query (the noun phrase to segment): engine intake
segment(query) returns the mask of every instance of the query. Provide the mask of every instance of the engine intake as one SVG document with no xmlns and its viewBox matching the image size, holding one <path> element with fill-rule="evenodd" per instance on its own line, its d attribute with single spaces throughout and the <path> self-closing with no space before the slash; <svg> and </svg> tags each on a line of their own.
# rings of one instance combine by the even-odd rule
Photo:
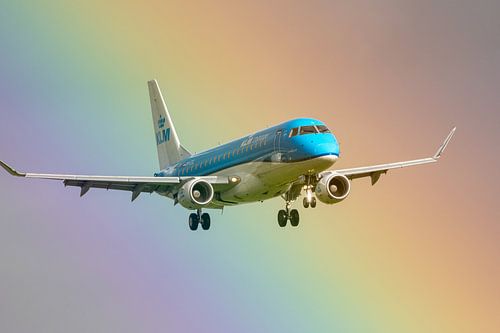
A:
<svg viewBox="0 0 500 333">
<path fill-rule="evenodd" d="M 315 191 L 317 198 L 322 202 L 328 204 L 332 204 L 337 203 L 345 199 L 348 195 L 350 191 L 350 183 L 349 179 L 345 176 L 340 174 L 332 173 L 323 176 L 320 180 L 316 186 Z"/>
<path fill-rule="evenodd" d="M 212 201 L 214 194 L 213 186 L 205 180 L 199 179 L 194 179 L 185 183 L 180 189 L 177 195 L 178 202 L 184 207 L 188 209 L 195 209 L 200 208 L 208 204 Z"/>
</svg>

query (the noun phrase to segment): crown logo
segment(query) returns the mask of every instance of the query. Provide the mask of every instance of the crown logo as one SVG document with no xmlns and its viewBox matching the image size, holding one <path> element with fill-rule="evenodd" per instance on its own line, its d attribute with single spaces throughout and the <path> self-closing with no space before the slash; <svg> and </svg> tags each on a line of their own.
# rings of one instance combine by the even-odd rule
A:
<svg viewBox="0 0 500 333">
<path fill-rule="evenodd" d="M 163 128 L 165 124 L 165 118 L 160 115 L 160 117 L 158 121 L 158 126 L 159 128 Z"/>
</svg>

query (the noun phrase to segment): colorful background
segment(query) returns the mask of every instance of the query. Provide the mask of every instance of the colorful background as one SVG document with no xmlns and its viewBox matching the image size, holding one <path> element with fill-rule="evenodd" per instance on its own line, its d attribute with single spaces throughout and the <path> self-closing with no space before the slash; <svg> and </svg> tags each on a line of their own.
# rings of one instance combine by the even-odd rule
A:
<svg viewBox="0 0 500 333">
<path fill-rule="evenodd" d="M 300 115 L 322 119 L 334 130 L 341 144 L 340 168 L 424 157 L 433 154 L 453 125 L 459 129 L 439 164 L 389 172 L 374 188 L 367 180 L 355 180 L 350 197 L 341 204 L 302 211 L 300 228 L 278 228 L 275 213 L 284 205 L 281 199 L 213 212 L 213 228 L 208 232 L 189 232 L 186 211 L 161 197 L 144 195 L 131 204 L 129 193 L 92 190 L 81 200 L 77 188 L 65 188 L 58 182 L 19 179 L 0 172 L 0 332 L 500 332 L 500 216 L 499 211 L 500 5 L 498 1 L 172 1 L 0 1 L 0 157 L 22 171 L 95 174 L 150 175 L 158 168 L 146 80 L 158 78 L 182 141 L 194 152 Z"/>
</svg>

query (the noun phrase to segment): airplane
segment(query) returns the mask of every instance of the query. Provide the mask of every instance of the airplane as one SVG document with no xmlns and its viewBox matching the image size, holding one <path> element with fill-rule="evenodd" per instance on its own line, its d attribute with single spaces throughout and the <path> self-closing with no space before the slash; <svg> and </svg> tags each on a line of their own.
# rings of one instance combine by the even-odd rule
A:
<svg viewBox="0 0 500 333">
<path fill-rule="evenodd" d="M 150 80 L 148 84 L 160 170 L 152 176 L 105 176 L 27 173 L 19 172 L 0 160 L 0 165 L 13 176 L 63 181 L 65 186 L 81 187 L 80 196 L 84 196 L 91 188 L 130 191 L 132 203 L 142 193 L 155 193 L 173 200 L 175 205 L 179 204 L 192 212 L 188 219 L 189 228 L 195 232 L 200 224 L 203 230 L 210 230 L 211 218 L 203 209 L 220 209 L 245 203 L 260 202 L 280 196 L 285 200 L 285 208 L 278 211 L 277 218 L 279 227 L 286 227 L 288 220 L 291 226 L 298 227 L 300 218 L 298 210 L 290 207 L 304 192 L 303 208 L 315 208 L 318 200 L 325 204 L 339 203 L 349 196 L 352 180 L 370 176 L 372 186 L 377 183 L 381 175 L 393 169 L 437 162 L 454 134 L 457 127 L 453 128 L 435 154 L 431 157 L 407 161 L 346 169 L 330 169 L 340 156 L 339 143 L 329 128 L 321 121 L 308 118 L 293 119 L 196 154 L 190 153 L 181 143 L 156 80 Z"/>
</svg>

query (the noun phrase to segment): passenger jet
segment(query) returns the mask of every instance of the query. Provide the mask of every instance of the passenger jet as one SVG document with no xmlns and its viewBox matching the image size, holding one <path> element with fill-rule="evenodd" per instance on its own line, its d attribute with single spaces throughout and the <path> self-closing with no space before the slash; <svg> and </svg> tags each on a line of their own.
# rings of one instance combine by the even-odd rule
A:
<svg viewBox="0 0 500 333">
<path fill-rule="evenodd" d="M 387 170 L 437 162 L 455 132 L 454 127 L 435 154 L 431 157 L 407 161 L 346 169 L 330 169 L 339 157 L 339 144 L 332 132 L 323 122 L 307 118 L 293 119 L 197 154 L 192 154 L 182 146 L 156 80 L 151 80 L 148 84 L 160 170 L 152 176 L 103 176 L 56 174 L 21 173 L 0 160 L 0 165 L 13 176 L 56 180 L 63 181 L 65 186 L 81 187 L 80 197 L 84 195 L 92 188 L 130 191 L 132 202 L 142 193 L 155 193 L 170 198 L 173 202 L 195 212 L 189 215 L 188 223 L 190 230 L 197 230 L 200 223 L 203 230 L 209 230 L 211 223 L 210 215 L 202 209 L 222 209 L 226 206 L 262 201 L 280 196 L 285 200 L 285 209 L 279 210 L 277 220 L 280 227 L 285 227 L 288 221 L 293 228 L 299 225 L 299 211 L 290 207 L 303 193 L 303 208 L 316 207 L 318 201 L 327 204 L 339 203 L 349 196 L 352 179 L 370 177 L 373 186 Z"/>
</svg>

